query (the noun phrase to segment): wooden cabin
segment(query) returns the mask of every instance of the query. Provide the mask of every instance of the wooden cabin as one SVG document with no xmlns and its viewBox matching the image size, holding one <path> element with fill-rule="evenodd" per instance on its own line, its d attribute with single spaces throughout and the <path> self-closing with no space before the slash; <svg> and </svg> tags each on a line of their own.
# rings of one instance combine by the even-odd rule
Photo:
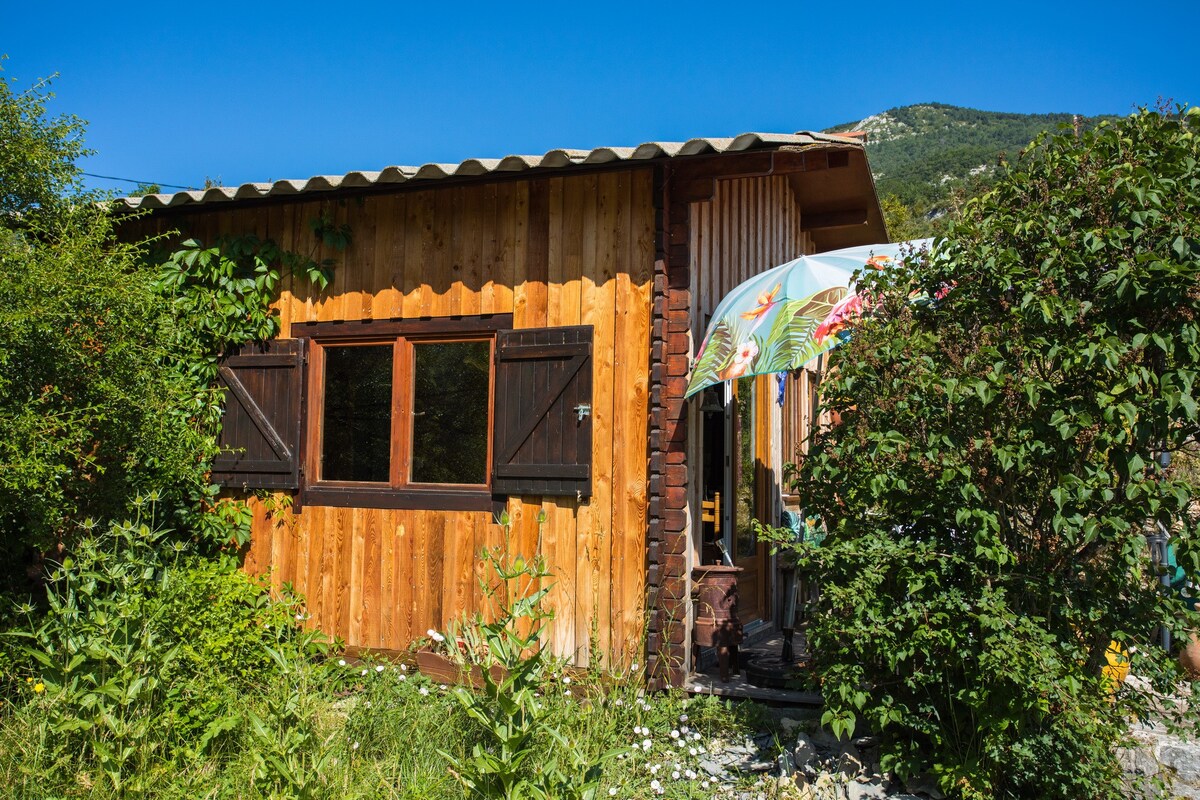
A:
<svg viewBox="0 0 1200 800">
<path fill-rule="evenodd" d="M 771 558 L 746 525 L 751 514 L 774 521 L 781 501 L 780 472 L 810 425 L 812 382 L 793 382 L 781 409 L 773 376 L 740 381 L 728 403 L 714 392 L 683 400 L 692 350 L 723 294 L 749 276 L 803 254 L 887 239 L 861 139 L 803 132 L 706 139 L 405 168 L 126 199 L 129 209 L 150 212 L 127 223 L 130 236 L 170 232 L 210 243 L 221 234 L 256 234 L 290 250 L 337 259 L 334 279 L 324 292 L 300 278 L 287 278 L 277 303 L 282 333 L 267 348 L 227 358 L 222 373 L 227 392 L 222 456 L 213 476 L 231 489 L 255 490 L 253 536 L 244 567 L 305 595 L 312 624 L 357 648 L 394 652 L 480 604 L 478 552 L 503 541 L 497 513 L 508 512 L 514 550 L 545 556 L 553 575 L 551 648 L 578 663 L 647 670 L 649 685 L 681 684 L 690 669 L 690 569 L 706 557 L 704 537 L 720 536 L 741 567 L 742 620 L 751 630 L 769 628 L 777 614 Z M 341 253 L 322 251 L 309 228 L 320 217 L 349 226 L 353 244 Z M 725 497 L 717 524 L 699 521 L 718 493 Z"/>
</svg>

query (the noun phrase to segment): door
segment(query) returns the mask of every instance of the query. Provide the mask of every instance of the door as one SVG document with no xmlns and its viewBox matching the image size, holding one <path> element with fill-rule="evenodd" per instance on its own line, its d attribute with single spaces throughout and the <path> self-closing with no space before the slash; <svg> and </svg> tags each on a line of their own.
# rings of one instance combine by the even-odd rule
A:
<svg viewBox="0 0 1200 800">
<path fill-rule="evenodd" d="M 769 618 L 770 571 L 768 546 L 757 538 L 753 524 L 755 520 L 769 522 L 771 473 L 769 469 L 770 399 L 769 383 L 773 376 L 739 378 L 733 385 L 733 398 L 728 419 L 731 441 L 731 522 L 727 544 L 735 565 L 744 569 L 738 578 L 739 598 L 739 619 L 745 625 Z"/>
</svg>

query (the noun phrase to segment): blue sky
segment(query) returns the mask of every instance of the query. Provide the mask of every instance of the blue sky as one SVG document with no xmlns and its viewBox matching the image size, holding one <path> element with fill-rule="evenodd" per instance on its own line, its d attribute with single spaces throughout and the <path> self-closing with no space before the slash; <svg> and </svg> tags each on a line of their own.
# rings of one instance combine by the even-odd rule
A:
<svg viewBox="0 0 1200 800">
<path fill-rule="evenodd" d="M 1193 51 L 1200 3 L 856 3 L 663 3 L 650 5 L 403 3 L 266 3 L 42 4 L 0 0 L 0 52 L 8 55 L 3 74 L 23 85 L 57 71 L 55 110 L 88 119 L 88 144 L 98 152 L 82 165 L 89 172 L 193 187 L 208 178 L 230 184 L 509 154 L 767 131 L 817 130 L 894 107 L 930 101 L 1012 112 L 1125 113 L 1162 96 L 1200 104 L 1200 72 Z M 131 185 L 92 180 L 95 187 L 123 189 Z"/>
</svg>

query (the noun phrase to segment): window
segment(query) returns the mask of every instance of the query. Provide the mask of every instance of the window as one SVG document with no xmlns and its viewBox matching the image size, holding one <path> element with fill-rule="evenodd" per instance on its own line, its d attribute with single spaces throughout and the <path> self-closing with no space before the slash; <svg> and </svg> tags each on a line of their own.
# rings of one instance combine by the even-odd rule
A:
<svg viewBox="0 0 1200 800">
<path fill-rule="evenodd" d="M 512 330 L 512 314 L 467 317 L 292 324 L 295 337 L 229 355 L 220 366 L 227 397 L 213 478 L 223 485 L 244 490 L 263 488 L 298 492 L 297 505 L 490 511 L 495 500 L 506 495 L 591 497 L 593 328 L 582 326 Z"/>
<path fill-rule="evenodd" d="M 496 331 L 512 324 L 510 316 L 354 323 L 318 323 L 295 326 L 310 339 L 308 442 L 305 475 L 305 501 L 309 503 L 403 508 L 486 509 L 491 505 L 490 467 L 493 409 L 493 368 Z"/>
</svg>

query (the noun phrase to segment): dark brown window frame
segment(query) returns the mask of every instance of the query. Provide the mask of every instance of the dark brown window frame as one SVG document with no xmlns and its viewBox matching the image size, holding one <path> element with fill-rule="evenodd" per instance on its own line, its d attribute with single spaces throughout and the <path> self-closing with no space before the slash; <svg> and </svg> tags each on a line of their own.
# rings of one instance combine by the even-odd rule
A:
<svg viewBox="0 0 1200 800">
<path fill-rule="evenodd" d="M 491 511 L 494 505 L 491 490 L 491 460 L 494 441 L 495 333 L 512 327 L 513 314 L 454 317 L 375 320 L 356 322 L 313 322 L 292 324 L 292 336 L 305 340 L 309 356 L 307 380 L 307 408 L 303 423 L 304 437 L 301 502 L 308 505 L 397 509 Z M 475 341 L 491 341 L 492 354 L 489 378 L 487 484 L 423 484 L 409 482 L 412 431 L 413 373 L 413 343 Z M 324 351 L 326 347 L 389 344 L 393 346 L 393 384 L 390 476 L 388 484 L 320 480 L 320 469 L 324 399 Z"/>
</svg>

